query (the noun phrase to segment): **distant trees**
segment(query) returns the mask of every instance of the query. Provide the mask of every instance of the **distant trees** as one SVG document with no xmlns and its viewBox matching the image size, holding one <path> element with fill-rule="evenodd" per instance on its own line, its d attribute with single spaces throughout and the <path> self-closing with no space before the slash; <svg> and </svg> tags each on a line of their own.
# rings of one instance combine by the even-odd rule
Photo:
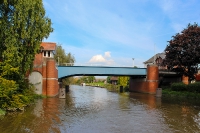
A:
<svg viewBox="0 0 200 133">
<path fill-rule="evenodd" d="M 107 76 L 107 80 L 106 78 L 107 83 L 111 83 L 111 79 L 110 81 L 111 77 L 112 76 Z"/>
<path fill-rule="evenodd" d="M 175 71 L 186 76 L 188 76 L 190 81 L 194 79 L 195 78 L 194 75 L 197 71 L 198 65 L 200 62 L 200 28 L 195 22 L 192 26 L 192 24 L 188 24 L 187 28 L 185 29 L 180 33 L 178 33 L 174 36 L 172 36 L 172 38 L 167 46 L 165 50 L 166 54 L 166 57 L 163 62 L 163 65 L 167 65 L 169 70 Z"/>
<path fill-rule="evenodd" d="M 79 78 L 77 82 L 78 84 L 85 83 L 93 83 L 95 81 L 95 77 L 93 76 L 83 76 Z"/>
<path fill-rule="evenodd" d="M 95 77 L 93 76 L 89 76 L 87 77 L 88 79 L 88 83 L 93 83 L 95 81 Z"/>
</svg>

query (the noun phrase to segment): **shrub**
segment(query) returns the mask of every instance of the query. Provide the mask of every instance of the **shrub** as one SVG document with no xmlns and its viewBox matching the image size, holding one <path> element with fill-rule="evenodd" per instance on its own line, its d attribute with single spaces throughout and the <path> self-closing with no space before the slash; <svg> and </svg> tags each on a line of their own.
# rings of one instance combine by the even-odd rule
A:
<svg viewBox="0 0 200 133">
<path fill-rule="evenodd" d="M 0 108 L 2 109 L 14 111 L 18 109 L 23 110 L 24 106 L 28 105 L 30 103 L 34 100 L 35 96 L 35 94 L 31 86 L 27 86 L 26 88 L 19 88 L 15 81 L 11 80 L 3 79 L 5 78 L 0 77 Z"/>
<path fill-rule="evenodd" d="M 129 86 L 125 86 L 124 89 L 125 92 L 129 92 Z"/>
<path fill-rule="evenodd" d="M 1 109 L 0 110 L 0 116 L 3 115 L 7 114 L 6 113 L 6 111 Z"/>
<path fill-rule="evenodd" d="M 187 91 L 192 92 L 200 93 L 200 82 L 195 82 L 197 83 L 194 83 L 187 85 Z"/>
<path fill-rule="evenodd" d="M 187 89 L 187 85 L 186 85 L 183 83 L 172 83 L 171 86 L 171 90 L 174 91 L 186 91 Z"/>
</svg>

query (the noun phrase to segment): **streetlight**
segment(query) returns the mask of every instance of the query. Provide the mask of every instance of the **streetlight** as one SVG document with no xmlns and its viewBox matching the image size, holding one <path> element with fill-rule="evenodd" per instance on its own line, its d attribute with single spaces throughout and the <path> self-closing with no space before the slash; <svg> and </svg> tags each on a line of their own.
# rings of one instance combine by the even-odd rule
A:
<svg viewBox="0 0 200 133">
<path fill-rule="evenodd" d="M 132 58 L 133 62 L 133 68 L 134 66 L 134 58 Z"/>
<path fill-rule="evenodd" d="M 59 55 L 58 57 L 58 67 L 59 65 Z"/>
</svg>

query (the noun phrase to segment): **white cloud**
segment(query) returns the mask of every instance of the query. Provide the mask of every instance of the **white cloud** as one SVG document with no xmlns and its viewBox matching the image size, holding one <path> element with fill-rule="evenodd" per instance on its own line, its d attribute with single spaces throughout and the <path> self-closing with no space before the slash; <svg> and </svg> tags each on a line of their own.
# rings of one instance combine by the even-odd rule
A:
<svg viewBox="0 0 200 133">
<path fill-rule="evenodd" d="M 115 61 L 109 57 L 111 57 L 111 52 L 108 51 L 104 53 L 104 57 L 103 55 L 96 55 L 92 57 L 89 61 L 89 63 L 98 63 L 99 64 L 100 63 L 102 65 L 111 65 L 111 66 L 115 64 Z"/>
<path fill-rule="evenodd" d="M 106 59 L 101 55 L 97 55 L 93 56 L 90 60 L 89 63 L 105 63 L 106 61 Z"/>
<path fill-rule="evenodd" d="M 105 56 L 104 54 L 105 58 L 110 58 L 111 57 L 111 53 L 112 52 L 109 51 L 105 52 Z"/>
</svg>

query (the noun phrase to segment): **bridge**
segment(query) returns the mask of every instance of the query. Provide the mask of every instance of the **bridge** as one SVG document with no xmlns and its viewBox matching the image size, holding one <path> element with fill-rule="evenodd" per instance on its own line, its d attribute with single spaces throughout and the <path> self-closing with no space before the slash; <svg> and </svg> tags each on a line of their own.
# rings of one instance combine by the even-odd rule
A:
<svg viewBox="0 0 200 133">
<path fill-rule="evenodd" d="M 73 76 L 83 76 L 81 75 L 88 76 L 145 76 L 147 75 L 146 68 L 142 68 L 124 67 L 115 67 L 97 66 L 58 66 L 58 78 L 63 78 Z"/>
<path fill-rule="evenodd" d="M 105 75 L 109 76 L 110 75 L 125 76 L 129 76 L 131 77 L 129 81 L 129 90 L 131 91 L 135 91 L 139 92 L 155 94 L 156 90 L 158 87 L 159 77 L 159 73 L 158 66 L 156 65 L 150 65 L 146 68 L 142 68 L 124 67 L 115 67 L 95 66 L 59 66 L 57 67 L 58 71 L 58 79 L 62 79 L 63 78 L 72 76 L 89 75 Z"/>
<path fill-rule="evenodd" d="M 99 75 L 104 76 L 104 75 L 108 76 L 112 75 L 121 76 L 130 76 L 129 85 L 130 92 L 131 91 L 135 91 L 147 93 L 155 93 L 156 90 L 158 86 L 159 79 L 159 75 L 161 74 L 158 69 L 158 66 L 154 65 L 150 65 L 145 68 L 122 67 L 94 66 L 71 66 L 75 64 L 69 64 L 65 63 L 61 65 L 67 65 L 65 66 L 57 66 L 57 62 L 56 61 L 51 55 L 53 55 L 52 50 L 52 45 L 54 51 L 56 47 L 56 43 L 42 43 L 40 47 L 44 48 L 40 53 L 36 54 L 35 59 L 33 63 L 34 64 L 33 68 L 33 72 L 29 74 L 28 78 L 30 82 L 31 83 L 35 85 L 35 92 L 38 94 L 42 94 L 48 96 L 55 96 L 59 93 L 60 87 L 62 87 L 59 79 L 72 76 L 91 75 Z M 45 53 L 50 51 L 50 55 Z M 164 75 L 168 74 L 166 72 L 162 74 Z"/>
</svg>

